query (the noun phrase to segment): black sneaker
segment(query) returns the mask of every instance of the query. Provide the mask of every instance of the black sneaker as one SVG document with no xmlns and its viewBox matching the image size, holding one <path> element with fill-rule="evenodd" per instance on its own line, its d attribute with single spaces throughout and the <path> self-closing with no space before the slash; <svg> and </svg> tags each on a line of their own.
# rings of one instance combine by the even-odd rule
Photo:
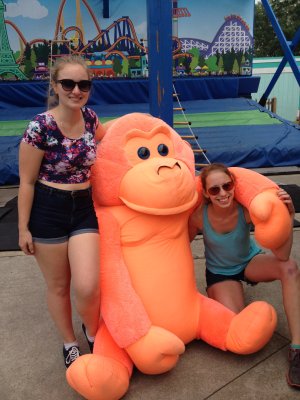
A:
<svg viewBox="0 0 300 400">
<path fill-rule="evenodd" d="M 288 356 L 289 360 L 289 370 L 287 376 L 287 380 L 288 384 L 294 388 L 299 389 L 300 389 L 300 349 L 297 349 L 291 348 L 290 347 Z"/>
<path fill-rule="evenodd" d="M 63 354 L 66 368 L 68 368 L 81 354 L 78 346 L 75 345 L 71 347 L 67 350 L 64 345 L 63 348 Z"/>
<path fill-rule="evenodd" d="M 94 342 L 90 341 L 87 336 L 86 332 L 86 328 L 84 324 L 82 324 L 82 329 L 83 331 L 89 346 L 90 352 L 93 353 Z"/>
</svg>

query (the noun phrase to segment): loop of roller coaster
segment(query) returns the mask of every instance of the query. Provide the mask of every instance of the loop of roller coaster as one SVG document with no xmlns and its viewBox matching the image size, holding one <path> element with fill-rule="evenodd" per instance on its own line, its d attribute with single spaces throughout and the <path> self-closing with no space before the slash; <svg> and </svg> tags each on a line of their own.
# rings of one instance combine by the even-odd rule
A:
<svg viewBox="0 0 300 400">
<path fill-rule="evenodd" d="M 122 17 L 110 24 L 105 30 L 101 30 L 100 26 L 92 10 L 86 0 L 81 0 L 86 7 L 95 25 L 98 34 L 80 49 L 80 42 L 83 43 L 83 34 L 79 27 L 75 26 L 69 26 L 62 32 L 60 32 L 62 39 L 59 39 L 59 34 L 62 14 L 67 0 L 62 0 L 59 7 L 56 22 L 55 32 L 53 41 L 41 38 L 34 39 L 28 42 L 17 26 L 12 22 L 5 19 L 5 23 L 10 25 L 14 29 L 25 46 L 28 44 L 31 46 L 36 43 L 40 43 L 49 44 L 52 49 L 53 42 L 65 42 L 67 48 L 71 53 L 80 54 L 84 54 L 92 44 L 98 41 L 111 30 L 113 29 L 122 22 L 128 24 L 132 37 L 125 36 L 121 36 L 109 47 L 104 51 L 107 53 L 104 58 L 108 58 L 113 54 L 119 54 L 123 59 L 128 57 L 133 58 L 130 55 L 126 57 L 122 52 L 116 49 L 118 44 L 123 41 L 131 42 L 144 53 L 147 54 L 147 47 L 143 46 L 139 41 L 133 24 L 129 17 Z M 177 45 L 173 52 L 173 58 L 175 59 L 181 57 L 191 57 L 191 54 L 187 53 L 180 53 L 182 46 L 180 41 L 177 37 L 173 37 L 173 40 Z M 70 42 L 74 45 L 74 41 L 71 39 L 67 39 L 66 34 L 71 31 L 76 31 L 79 35 L 77 48 L 71 47 Z M 24 50 L 21 49 L 20 55 L 17 61 L 17 64 L 21 62 L 24 56 Z"/>
</svg>

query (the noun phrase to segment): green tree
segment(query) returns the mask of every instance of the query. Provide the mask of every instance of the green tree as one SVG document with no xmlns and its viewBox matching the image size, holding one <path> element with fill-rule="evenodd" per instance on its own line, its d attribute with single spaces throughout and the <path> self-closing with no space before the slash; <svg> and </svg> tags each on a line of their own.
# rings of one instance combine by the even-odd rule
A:
<svg viewBox="0 0 300 400">
<path fill-rule="evenodd" d="M 234 51 L 232 50 L 229 52 L 227 52 L 223 54 L 224 71 L 228 72 L 226 73 L 231 73 L 233 68 L 234 59 L 235 59 L 234 55 Z"/>
<path fill-rule="evenodd" d="M 217 63 L 220 72 L 224 72 L 224 66 L 223 57 L 224 56 L 220 55 L 218 61 L 218 65 Z"/>
<path fill-rule="evenodd" d="M 37 60 L 36 53 L 36 45 L 34 45 L 32 51 L 31 50 L 31 55 L 30 59 L 32 66 L 35 66 L 36 64 L 36 58 Z"/>
<path fill-rule="evenodd" d="M 183 66 L 185 67 L 185 71 L 188 75 L 189 74 L 191 70 L 190 65 L 191 58 L 190 60 L 190 58 L 185 56 L 183 60 Z"/>
<path fill-rule="evenodd" d="M 238 59 L 235 59 L 233 65 L 232 69 L 233 73 L 238 74 L 240 73 L 240 69 L 239 64 L 237 60 Z"/>
<path fill-rule="evenodd" d="M 206 65 L 204 56 L 200 53 L 199 56 L 198 60 L 198 64 L 200 67 L 204 67 L 202 66 Z"/>
<path fill-rule="evenodd" d="M 257 3 L 255 6 L 254 31 L 254 57 L 282 56 L 284 54 L 279 41 L 263 6 L 262 3 Z M 282 30 L 285 36 L 288 41 L 292 40 L 296 32 L 300 26 L 300 0 L 269 0 L 269 2 Z M 295 55 L 300 55 L 300 46 L 298 45 L 294 52 Z"/>
<path fill-rule="evenodd" d="M 128 59 L 123 59 L 122 65 L 123 69 L 122 67 L 122 72 L 123 76 L 128 76 L 129 66 Z"/>
<path fill-rule="evenodd" d="M 50 48 L 48 43 L 46 42 L 44 43 L 39 43 L 38 46 L 34 45 L 34 50 L 36 57 L 37 62 L 44 62 L 45 66 L 46 65 L 48 64 L 48 60 L 50 53 Z M 53 46 L 54 48 L 54 45 Z"/>
<path fill-rule="evenodd" d="M 32 51 L 30 46 L 27 42 L 25 47 L 24 54 L 24 59 L 25 57 L 24 64 L 24 71 L 25 75 L 29 78 L 32 78 L 34 71 L 33 66 L 31 60 L 31 53 Z"/>
<path fill-rule="evenodd" d="M 137 68 L 137 61 L 136 59 L 132 59 L 132 58 L 128 60 L 129 62 L 129 68 Z"/>
<path fill-rule="evenodd" d="M 194 71 L 196 67 L 198 64 L 199 50 L 197 48 L 193 48 L 188 52 L 193 55 L 190 65 L 191 70 Z"/>
<path fill-rule="evenodd" d="M 241 65 L 244 55 L 243 51 L 237 51 L 235 54 L 236 60 L 240 69 Z"/>
<path fill-rule="evenodd" d="M 114 57 L 113 64 L 113 71 L 114 71 L 116 75 L 121 75 L 122 71 L 122 63 L 119 57 Z"/>
<path fill-rule="evenodd" d="M 218 71 L 219 67 L 218 69 L 217 61 L 217 57 L 216 55 L 214 56 L 210 56 L 206 61 L 206 63 L 208 67 L 210 72 L 214 72 Z"/>
</svg>

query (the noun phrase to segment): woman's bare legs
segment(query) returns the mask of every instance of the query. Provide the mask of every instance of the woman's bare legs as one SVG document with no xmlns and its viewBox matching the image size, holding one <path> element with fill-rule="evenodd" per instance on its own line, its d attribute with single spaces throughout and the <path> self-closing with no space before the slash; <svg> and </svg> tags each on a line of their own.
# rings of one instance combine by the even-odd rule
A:
<svg viewBox="0 0 300 400">
<path fill-rule="evenodd" d="M 241 283 L 237 281 L 231 280 L 226 280 L 226 281 L 215 283 L 207 289 L 208 298 L 209 297 L 221 303 L 231 310 L 235 312 L 235 313 L 239 313 L 245 306 L 243 288 Z"/>
<path fill-rule="evenodd" d="M 246 268 L 245 271 L 245 277 L 254 282 L 267 282 L 277 280 L 281 280 L 283 303 L 287 318 L 291 336 L 291 342 L 294 344 L 300 344 L 300 271 L 295 261 L 291 259 L 284 261 L 280 261 L 272 254 L 259 254 L 253 258 Z"/>
<path fill-rule="evenodd" d="M 99 276 L 100 269 L 99 260 L 99 234 L 95 233 L 85 233 L 72 236 L 69 240 L 68 252 L 72 278 L 72 285 L 74 289 L 76 309 L 82 320 L 90 336 L 95 336 L 97 331 L 100 314 L 100 299 Z"/>
<path fill-rule="evenodd" d="M 68 257 L 68 242 L 57 244 L 44 244 L 35 242 L 35 257 L 45 279 L 47 287 L 47 299 L 49 312 L 55 324 L 63 339 L 64 343 L 70 343 L 76 341 L 72 323 L 72 315 L 70 295 L 70 289 L 71 275 Z"/>
<path fill-rule="evenodd" d="M 57 244 L 44 244 L 35 242 L 35 257 L 46 281 L 48 308 L 51 316 L 57 327 L 65 343 L 70 343 L 76 341 L 72 323 L 72 315 L 70 293 L 71 275 L 74 287 L 76 307 L 80 316 L 88 331 L 89 335 L 94 336 L 97 330 L 99 317 L 99 235 L 95 233 L 88 233 L 72 236 L 68 242 Z"/>
</svg>

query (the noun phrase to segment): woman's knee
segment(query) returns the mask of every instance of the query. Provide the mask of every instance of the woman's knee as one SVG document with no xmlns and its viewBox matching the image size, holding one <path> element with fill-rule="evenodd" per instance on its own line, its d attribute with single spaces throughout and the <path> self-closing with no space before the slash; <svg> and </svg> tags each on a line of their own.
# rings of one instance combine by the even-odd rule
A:
<svg viewBox="0 0 300 400">
<path fill-rule="evenodd" d="M 98 283 L 94 283 L 86 284 L 88 283 L 83 283 L 74 287 L 74 292 L 77 302 L 86 303 L 96 302 L 99 297 L 100 293 L 100 291 Z"/>
<path fill-rule="evenodd" d="M 300 279 L 300 271 L 297 264 L 294 259 L 289 259 L 288 261 L 280 263 L 280 270 L 281 280 L 295 280 Z"/>
<path fill-rule="evenodd" d="M 62 282 L 55 282 L 47 283 L 47 290 L 49 295 L 52 295 L 60 297 L 65 297 L 70 295 L 70 282 L 66 281 Z"/>
</svg>

